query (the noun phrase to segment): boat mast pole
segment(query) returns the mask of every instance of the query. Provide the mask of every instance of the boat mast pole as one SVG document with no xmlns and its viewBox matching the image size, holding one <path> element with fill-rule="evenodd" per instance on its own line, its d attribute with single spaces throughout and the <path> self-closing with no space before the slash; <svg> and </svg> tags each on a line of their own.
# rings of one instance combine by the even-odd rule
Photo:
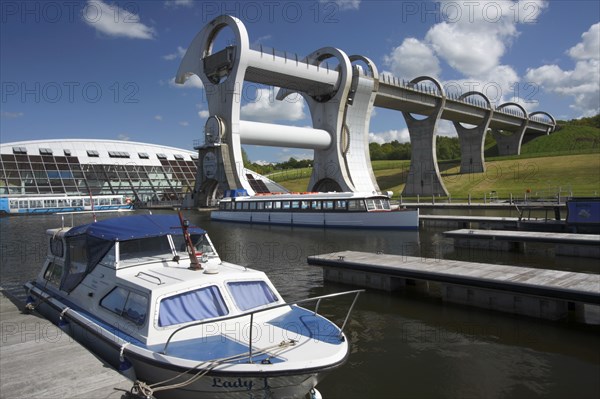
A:
<svg viewBox="0 0 600 399">
<path fill-rule="evenodd" d="M 185 242 L 186 242 L 186 248 L 190 261 L 190 269 L 195 270 L 202 270 L 202 267 L 196 255 L 195 247 L 193 245 L 188 229 L 189 225 L 189 221 L 184 219 L 181 211 L 178 211 L 178 214 Z"/>
</svg>

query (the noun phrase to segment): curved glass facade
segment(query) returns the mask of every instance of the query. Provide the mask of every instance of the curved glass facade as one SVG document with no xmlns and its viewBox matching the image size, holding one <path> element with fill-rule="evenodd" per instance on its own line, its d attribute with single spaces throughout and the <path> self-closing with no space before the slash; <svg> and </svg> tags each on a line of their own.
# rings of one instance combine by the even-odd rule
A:
<svg viewBox="0 0 600 399">
<path fill-rule="evenodd" d="M 172 200 L 181 201 L 187 192 L 193 192 L 196 173 L 197 156 L 195 152 L 174 148 L 134 142 L 106 140 L 46 140 L 0 144 L 0 195 L 42 195 L 46 194 L 89 195 L 121 194 L 137 201 L 155 201 Z"/>
</svg>

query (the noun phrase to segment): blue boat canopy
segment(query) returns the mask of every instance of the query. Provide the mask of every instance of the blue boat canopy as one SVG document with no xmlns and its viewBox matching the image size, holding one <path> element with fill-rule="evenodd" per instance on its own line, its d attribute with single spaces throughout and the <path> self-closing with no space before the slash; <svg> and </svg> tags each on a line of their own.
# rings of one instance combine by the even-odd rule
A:
<svg viewBox="0 0 600 399">
<path fill-rule="evenodd" d="M 135 215 L 108 219 L 80 226 L 74 227 L 65 233 L 65 237 L 71 237 L 84 235 L 110 241 L 122 241 L 160 236 L 168 234 L 179 235 L 183 234 L 180 221 L 178 215 Z M 187 229 L 190 234 L 204 234 L 207 232 L 199 227 L 191 226 Z"/>
</svg>

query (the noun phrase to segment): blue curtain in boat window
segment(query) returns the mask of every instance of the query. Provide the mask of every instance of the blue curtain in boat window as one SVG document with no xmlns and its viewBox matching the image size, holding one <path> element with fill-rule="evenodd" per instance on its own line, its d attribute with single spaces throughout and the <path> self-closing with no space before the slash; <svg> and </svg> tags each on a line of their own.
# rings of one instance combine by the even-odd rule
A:
<svg viewBox="0 0 600 399">
<path fill-rule="evenodd" d="M 180 294 L 164 299 L 160 302 L 159 315 L 159 320 L 158 324 L 162 327 L 194 321 L 195 321 L 227 315 L 228 310 L 216 285 Z"/>
<path fill-rule="evenodd" d="M 276 296 L 264 281 L 244 281 L 242 282 L 232 282 L 227 284 L 236 304 L 240 310 L 244 311 L 278 301 Z"/>
</svg>

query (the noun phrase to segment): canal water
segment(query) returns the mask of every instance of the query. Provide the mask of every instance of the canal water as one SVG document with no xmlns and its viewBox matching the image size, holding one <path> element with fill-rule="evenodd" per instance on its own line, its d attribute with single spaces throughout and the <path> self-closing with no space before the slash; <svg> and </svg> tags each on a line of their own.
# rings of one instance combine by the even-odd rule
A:
<svg viewBox="0 0 600 399">
<path fill-rule="evenodd" d="M 552 322 L 444 303 L 440 299 L 415 292 L 381 292 L 369 290 L 361 295 L 346 331 L 352 347 L 348 363 L 330 374 L 318 387 L 325 399 L 342 398 L 595 398 L 600 397 L 600 327 L 570 321 Z M 526 254 L 489 251 L 457 250 L 442 234 L 444 229 L 426 227 L 417 232 L 342 230 L 245 225 L 210 221 L 208 212 L 185 212 L 191 222 L 207 230 L 222 259 L 266 272 L 285 299 L 291 301 L 355 288 L 323 281 L 321 268 L 307 265 L 306 256 L 342 250 L 353 250 L 503 264 L 597 273 L 599 269 L 596 261 L 581 258 L 555 257 L 548 248 L 531 246 Z M 61 218 L 55 215 L 0 218 L 1 257 L 0 278 L 2 288 L 23 297 L 22 284 L 36 275 L 45 257 L 45 229 L 61 226 Z M 321 304 L 320 312 L 341 324 L 350 303 L 343 298 L 335 302 Z M 65 216 L 65 225 L 90 223 L 90 215 Z M 98 214 L 99 220 L 115 215 Z"/>
</svg>

